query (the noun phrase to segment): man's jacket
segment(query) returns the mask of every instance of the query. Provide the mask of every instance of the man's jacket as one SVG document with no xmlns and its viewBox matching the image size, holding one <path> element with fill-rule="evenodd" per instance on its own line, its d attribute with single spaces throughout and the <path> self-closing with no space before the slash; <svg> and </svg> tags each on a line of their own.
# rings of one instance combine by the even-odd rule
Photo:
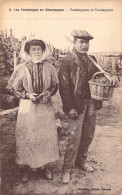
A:
<svg viewBox="0 0 122 195">
<path fill-rule="evenodd" d="M 83 55 L 83 57 L 78 55 L 73 51 L 73 52 L 69 54 L 64 58 L 63 59 L 60 65 L 59 76 L 59 90 L 61 97 L 63 105 L 63 110 L 66 114 L 67 113 L 72 109 L 75 108 L 78 114 L 81 114 L 83 110 L 84 101 L 91 98 L 90 93 L 89 85 L 88 82 L 92 77 L 94 74 L 94 73 L 99 71 L 95 66 L 92 61 L 88 58 L 87 54 Z M 102 101 L 94 100 L 96 110 L 101 109 L 102 105 Z M 94 56 L 90 56 L 95 60 L 96 61 L 95 57 Z"/>
</svg>

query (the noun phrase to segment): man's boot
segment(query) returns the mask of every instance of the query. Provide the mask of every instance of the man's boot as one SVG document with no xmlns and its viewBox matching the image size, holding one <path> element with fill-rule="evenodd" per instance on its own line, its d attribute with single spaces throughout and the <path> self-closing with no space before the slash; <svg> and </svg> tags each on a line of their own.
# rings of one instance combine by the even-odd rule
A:
<svg viewBox="0 0 122 195">
<path fill-rule="evenodd" d="M 69 183 L 71 178 L 71 173 L 69 171 L 65 171 L 62 176 L 62 182 L 65 184 Z"/>
<path fill-rule="evenodd" d="M 77 162 L 76 165 L 77 166 L 83 170 L 84 171 L 89 172 L 93 172 L 94 170 L 94 168 L 87 163 L 86 162 L 80 163 Z"/>
</svg>

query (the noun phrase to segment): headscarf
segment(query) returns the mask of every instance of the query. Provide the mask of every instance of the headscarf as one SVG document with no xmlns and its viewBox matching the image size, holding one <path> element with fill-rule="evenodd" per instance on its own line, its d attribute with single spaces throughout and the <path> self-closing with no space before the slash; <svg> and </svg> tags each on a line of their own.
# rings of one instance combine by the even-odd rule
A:
<svg viewBox="0 0 122 195">
<path fill-rule="evenodd" d="M 37 39 L 35 38 L 31 39 L 29 39 L 23 42 L 21 48 L 20 55 L 20 59 L 21 57 L 22 61 L 27 62 L 32 61 L 31 57 L 30 57 L 29 53 L 28 55 L 26 51 L 25 53 L 25 47 L 26 43 L 32 41 L 33 39 Z M 35 63 L 39 63 L 40 62 L 41 63 L 51 57 L 52 53 L 51 53 L 47 44 L 43 41 L 45 45 L 45 52 L 44 50 L 42 56 L 40 60 L 33 61 Z M 37 40 L 39 40 L 38 38 Z"/>
</svg>

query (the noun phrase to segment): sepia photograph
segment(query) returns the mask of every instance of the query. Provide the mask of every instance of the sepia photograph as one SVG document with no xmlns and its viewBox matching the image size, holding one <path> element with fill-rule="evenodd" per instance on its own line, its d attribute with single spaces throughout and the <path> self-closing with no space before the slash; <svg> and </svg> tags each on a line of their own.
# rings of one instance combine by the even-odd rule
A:
<svg viewBox="0 0 122 195">
<path fill-rule="evenodd" d="M 30 0 L 1 0 L 0 3 L 0 194 L 3 195 L 122 195 L 122 124 L 121 120 L 122 116 L 122 11 L 122 0 Z"/>
</svg>

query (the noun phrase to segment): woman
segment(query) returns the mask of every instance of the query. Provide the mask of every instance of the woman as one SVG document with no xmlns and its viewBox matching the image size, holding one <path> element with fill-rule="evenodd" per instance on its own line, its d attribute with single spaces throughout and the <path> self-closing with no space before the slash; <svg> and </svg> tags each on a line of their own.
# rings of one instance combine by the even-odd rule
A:
<svg viewBox="0 0 122 195">
<path fill-rule="evenodd" d="M 16 128 L 16 163 L 23 167 L 23 165 L 26 165 L 26 169 L 24 169 L 23 177 L 23 181 L 26 181 L 28 179 L 27 166 L 31 167 L 33 171 L 37 168 L 43 167 L 47 164 L 55 161 L 59 159 L 58 139 L 55 120 L 55 115 L 51 99 L 51 96 L 55 94 L 58 88 L 58 81 L 56 72 L 54 67 L 46 61 L 50 54 L 49 50 L 47 48 L 45 43 L 42 40 L 34 39 L 26 42 L 23 47 L 24 51 L 22 52 L 25 56 L 26 61 L 18 66 L 13 73 L 9 81 L 9 85 L 11 85 L 13 89 L 16 96 L 20 98 L 20 101 L 18 114 Z M 48 180 L 52 178 L 51 172 L 46 168 L 42 170 Z"/>
</svg>

